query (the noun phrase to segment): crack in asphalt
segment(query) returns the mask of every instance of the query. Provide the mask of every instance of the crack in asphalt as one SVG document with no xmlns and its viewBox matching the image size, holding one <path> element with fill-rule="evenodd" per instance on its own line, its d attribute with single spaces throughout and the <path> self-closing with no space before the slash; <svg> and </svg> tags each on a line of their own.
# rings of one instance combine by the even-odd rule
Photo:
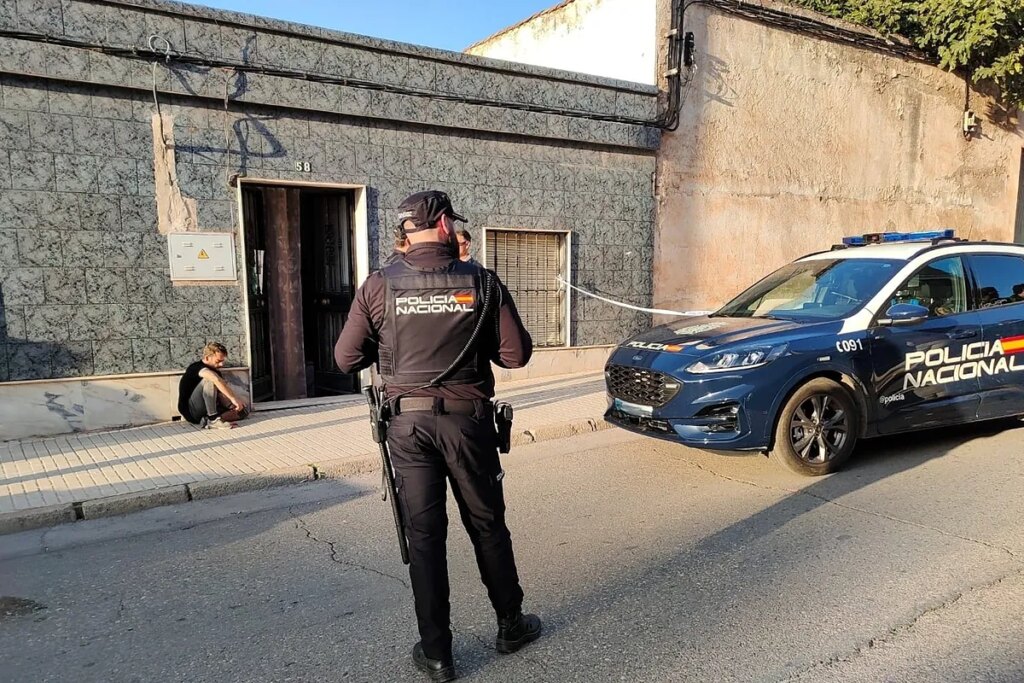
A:
<svg viewBox="0 0 1024 683">
<path fill-rule="evenodd" d="M 401 584 L 404 588 L 409 588 L 408 583 L 401 578 L 381 571 L 377 569 L 342 559 L 339 555 L 338 551 L 334 542 L 321 539 L 315 536 L 307 526 L 305 520 L 293 513 L 292 508 L 288 508 L 288 512 L 296 522 L 296 528 L 304 532 L 307 539 L 328 547 L 330 551 L 330 559 L 339 565 L 364 571 L 378 575 L 395 581 Z"/>
<path fill-rule="evenodd" d="M 878 646 L 892 644 L 901 637 L 910 633 L 923 618 L 951 608 L 967 596 L 975 592 L 992 589 L 1007 580 L 1024 573 L 1024 566 L 988 582 L 970 587 L 957 593 L 941 603 L 928 608 L 915 616 L 907 622 L 889 628 L 886 634 L 873 637 L 862 643 L 857 645 L 848 653 L 836 655 L 826 660 L 818 660 L 805 669 L 784 679 L 779 683 L 794 683 L 824 669 L 836 668 L 866 654 Z"/>
<path fill-rule="evenodd" d="M 853 506 L 833 500 L 821 495 L 805 491 L 799 491 L 797 493 L 821 500 L 841 508 L 875 516 L 898 523 L 934 532 L 941 535 L 965 541 L 1007 554 L 1014 562 L 1023 562 L 1024 558 L 1019 557 L 1014 551 L 1009 548 L 980 539 L 964 536 L 935 527 L 870 510 Z"/>
<path fill-rule="evenodd" d="M 41 534 L 39 542 L 40 548 L 40 553 L 45 553 L 49 551 L 46 545 L 46 538 L 56 527 L 52 526 L 48 528 Z"/>
<path fill-rule="evenodd" d="M 930 531 L 946 537 L 953 538 L 981 546 L 1004 553 L 1016 562 L 1024 562 L 1022 558 L 1010 548 L 983 540 L 961 535 L 936 527 L 893 516 L 880 512 L 843 503 L 823 495 L 804 490 L 794 490 L 768 485 L 728 476 L 695 462 L 689 461 L 683 461 L 701 471 L 725 480 L 772 492 L 785 493 L 795 496 L 800 495 L 809 497 L 843 509 L 873 516 L 900 524 Z"/>
<path fill-rule="evenodd" d="M 320 544 L 328 546 L 331 553 L 331 560 L 343 566 L 350 567 L 370 572 L 396 581 L 408 588 L 408 584 L 402 579 L 375 569 L 343 560 L 338 555 L 335 543 L 317 538 L 306 525 L 305 520 L 293 513 L 293 509 L 289 507 L 288 511 L 296 523 L 296 527 L 305 533 L 306 538 Z M 451 624 L 450 628 L 453 634 L 460 637 L 474 640 L 487 650 L 497 652 L 493 641 L 489 641 L 476 633 L 463 631 Z M 527 661 L 546 670 L 546 663 L 541 659 L 535 658 L 521 651 L 515 654 Z"/>
<path fill-rule="evenodd" d="M 475 640 L 485 648 L 494 651 L 496 651 L 495 645 L 491 642 L 487 641 L 476 633 L 463 632 L 451 625 L 450 627 L 452 634 L 467 638 L 471 638 Z"/>
<path fill-rule="evenodd" d="M 294 509 L 302 507 L 313 507 L 324 505 L 324 500 L 311 500 L 286 506 L 283 505 L 240 512 L 234 512 L 221 516 L 193 521 L 167 529 L 159 529 L 149 533 L 158 533 L 187 531 L 227 521 L 248 520 L 258 516 L 279 512 L 283 507 L 291 517 L 295 518 Z M 348 500 L 342 497 L 342 501 Z"/>
<path fill-rule="evenodd" d="M 784 679 L 779 683 L 794 683 L 820 670 L 839 666 L 848 663 L 881 645 L 890 644 L 912 631 L 921 620 L 930 615 L 949 609 L 971 593 L 994 588 L 1008 579 L 1024 573 L 1024 565 L 993 580 L 964 589 L 940 603 L 924 610 L 905 623 L 890 627 L 887 633 L 873 637 L 855 647 L 847 653 L 836 655 L 826 660 L 820 660 L 801 671 Z M 692 467 L 721 479 L 768 491 L 788 494 L 792 496 L 803 495 L 843 509 L 873 516 L 904 525 L 928 531 L 1004 553 L 1018 565 L 1022 563 L 1022 558 L 1009 548 L 982 540 L 960 535 L 938 528 L 875 511 L 842 503 L 822 495 L 803 490 L 792 490 L 728 476 L 691 461 L 683 461 Z"/>
</svg>

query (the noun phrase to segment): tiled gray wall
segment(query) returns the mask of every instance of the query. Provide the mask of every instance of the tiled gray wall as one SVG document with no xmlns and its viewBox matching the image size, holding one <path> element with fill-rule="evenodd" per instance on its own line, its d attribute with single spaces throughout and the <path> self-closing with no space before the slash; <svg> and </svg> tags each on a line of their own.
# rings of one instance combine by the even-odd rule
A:
<svg viewBox="0 0 1024 683">
<path fill-rule="evenodd" d="M 157 234 L 152 163 L 151 103 L 123 91 L 97 90 L 5 75 L 0 82 L 0 381 L 176 370 L 195 359 L 198 350 L 209 339 L 222 339 L 235 353 L 236 360 L 243 358 L 244 324 L 239 286 L 175 287 L 170 283 L 165 236 Z M 209 218 L 230 201 L 226 181 L 220 189 L 221 201 L 200 204 L 205 229 L 224 229 L 231 225 L 230 211 L 223 223 Z M 182 116 L 181 130 L 188 130 L 188 116 Z"/>
<path fill-rule="evenodd" d="M 154 108 L 152 92 L 6 74 L 0 82 L 0 381 L 174 370 L 191 362 L 207 339 L 223 340 L 238 359 L 244 358 L 244 315 L 240 286 L 171 286 L 165 237 L 156 231 L 151 120 Z M 367 185 L 373 263 L 389 242 L 399 200 L 426 187 L 447 190 L 477 236 L 481 227 L 571 229 L 574 234 L 574 283 L 640 305 L 650 305 L 654 223 L 651 175 L 656 165 L 648 141 L 627 125 L 634 149 L 551 139 L 544 141 L 484 129 L 468 118 L 464 128 L 419 125 L 296 109 L 288 97 L 276 100 L 281 107 L 234 101 L 226 113 L 220 101 L 160 93 L 161 109 L 174 117 L 175 156 L 181 192 L 197 201 L 200 230 L 238 230 L 229 175 Z M 615 342 L 649 324 L 649 317 L 576 296 L 573 307 L 573 342 L 578 345 Z M 52 3 L 37 0 L 37 31 L 59 21 L 63 31 L 79 2 Z M 410 59 L 387 78 L 438 78 L 440 65 Z M 606 122 L 568 119 L 574 137 L 608 142 Z M 498 128 L 525 123 L 521 111 L 490 112 Z M 60 49 L 35 69 L 74 71 L 59 59 L 69 48 Z M 222 26 L 208 44 L 245 41 Z M 309 161 L 310 173 L 295 172 L 295 161 Z M 241 90 L 255 86 L 253 79 L 234 80 Z M 102 67 L 115 72 L 126 65 L 109 61 Z M 91 22 L 82 20 L 75 30 L 87 31 Z M 110 7 L 83 3 L 96 11 Z"/>
<path fill-rule="evenodd" d="M 12 71 L 92 83 L 153 89 L 154 73 L 150 62 L 66 45 L 42 43 L 28 36 L 37 35 L 97 46 L 135 50 L 165 49 L 169 43 L 172 55 L 191 60 L 211 60 L 211 65 L 156 59 L 155 87 L 163 92 L 274 105 L 416 123 L 655 149 L 660 139 L 657 127 L 601 119 L 620 118 L 651 123 L 657 116 L 657 90 L 649 86 L 525 66 L 267 20 L 234 13 L 150 1 L 22 0 L 9 18 L 0 16 L 0 22 L 26 35 L 26 39 L 0 38 L 0 63 Z M 345 80 L 337 84 L 256 72 L 234 73 L 227 67 L 245 65 Z M 496 106 L 479 106 L 480 99 Z"/>
</svg>

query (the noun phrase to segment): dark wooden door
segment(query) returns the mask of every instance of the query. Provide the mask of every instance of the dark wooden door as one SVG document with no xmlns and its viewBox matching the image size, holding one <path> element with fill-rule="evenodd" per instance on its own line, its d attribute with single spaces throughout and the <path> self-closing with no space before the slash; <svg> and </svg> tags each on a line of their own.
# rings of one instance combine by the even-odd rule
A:
<svg viewBox="0 0 1024 683">
<path fill-rule="evenodd" d="M 307 381 L 310 396 L 323 396 L 354 392 L 357 388 L 356 376 L 342 373 L 334 362 L 333 349 L 350 310 L 354 296 L 354 280 L 352 250 L 352 206 L 349 196 L 344 193 L 305 191 L 302 204 L 303 242 L 303 291 L 305 326 Z"/>
<path fill-rule="evenodd" d="M 267 256 L 269 279 L 269 296 L 272 373 L 274 377 L 275 399 L 283 400 L 309 397 L 304 352 L 304 308 L 303 303 L 301 221 L 301 189 L 271 187 L 264 190 L 268 227 L 268 245 Z"/>
<path fill-rule="evenodd" d="M 262 189 L 257 187 L 243 187 L 242 192 L 245 239 L 248 295 L 248 314 L 250 331 L 251 375 L 254 402 L 271 400 L 275 394 L 271 366 L 271 356 L 266 264 L 266 217 Z"/>
</svg>

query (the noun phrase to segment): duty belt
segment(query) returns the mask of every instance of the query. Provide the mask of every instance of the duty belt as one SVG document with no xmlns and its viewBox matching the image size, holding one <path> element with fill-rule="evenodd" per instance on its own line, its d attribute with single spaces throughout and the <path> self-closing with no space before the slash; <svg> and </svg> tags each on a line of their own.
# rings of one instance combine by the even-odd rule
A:
<svg viewBox="0 0 1024 683">
<path fill-rule="evenodd" d="M 404 397 L 397 400 L 395 407 L 395 415 L 407 412 L 430 412 L 436 414 L 454 414 L 467 415 L 486 414 L 486 407 L 489 402 L 482 399 L 469 400 L 459 399 L 452 399 L 437 397 Z"/>
</svg>

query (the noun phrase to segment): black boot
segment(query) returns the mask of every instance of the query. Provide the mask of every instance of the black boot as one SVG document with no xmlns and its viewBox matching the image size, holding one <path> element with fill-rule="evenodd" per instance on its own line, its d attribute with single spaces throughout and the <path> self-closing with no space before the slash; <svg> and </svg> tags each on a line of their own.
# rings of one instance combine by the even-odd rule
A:
<svg viewBox="0 0 1024 683">
<path fill-rule="evenodd" d="M 414 662 L 418 669 L 428 674 L 431 680 L 437 683 L 445 683 L 456 679 L 456 675 L 453 661 L 451 656 L 440 659 L 432 659 L 427 656 L 424 651 L 421 643 L 417 643 L 413 649 L 413 656 Z"/>
<path fill-rule="evenodd" d="M 496 639 L 496 650 L 502 654 L 509 654 L 517 651 L 540 636 L 542 629 L 542 622 L 536 615 L 530 614 L 523 615 L 521 611 L 517 611 L 512 617 L 498 617 L 498 631 Z"/>
</svg>

